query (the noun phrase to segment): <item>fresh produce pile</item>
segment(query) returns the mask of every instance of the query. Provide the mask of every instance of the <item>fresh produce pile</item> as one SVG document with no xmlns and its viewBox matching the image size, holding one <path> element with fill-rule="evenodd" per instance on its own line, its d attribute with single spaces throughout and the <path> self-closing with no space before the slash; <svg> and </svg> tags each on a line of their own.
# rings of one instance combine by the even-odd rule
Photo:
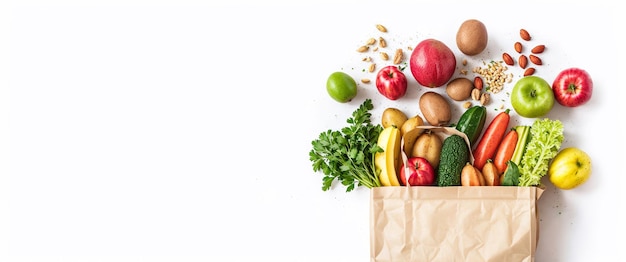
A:
<svg viewBox="0 0 626 262">
<path fill-rule="evenodd" d="M 443 42 L 436 39 L 425 39 L 406 51 L 412 53 L 406 57 L 402 48 L 395 49 L 392 59 L 385 51 L 390 48 L 383 36 L 370 38 L 356 51 L 365 54 L 378 53 L 381 61 L 393 61 L 376 71 L 375 59 L 367 55 L 362 61 L 369 63 L 368 72 L 376 75 L 374 84 L 379 94 L 386 99 L 393 101 L 403 98 L 407 92 L 408 82 L 404 70 L 408 67 L 410 74 L 425 91 L 418 99 L 420 113 L 408 116 L 399 108 L 389 107 L 382 112 L 380 125 L 371 121 L 372 100 L 368 98 L 355 110 L 347 121 L 349 125 L 338 130 L 327 130 L 313 140 L 309 158 L 315 171 L 324 173 L 322 190 L 329 190 L 337 180 L 350 191 L 359 186 L 371 187 L 384 186 L 542 186 L 541 180 L 546 174 L 558 189 L 572 189 L 586 182 L 591 173 L 591 158 L 585 151 L 575 147 L 561 148 L 564 137 L 564 127 L 560 120 L 545 117 L 557 104 L 569 109 L 582 106 L 592 98 L 593 80 L 584 69 L 574 67 L 564 69 L 550 82 L 538 74 L 537 68 L 544 65 L 541 56 L 547 48 L 544 44 L 535 45 L 527 54 L 523 44 L 531 40 L 528 30 L 520 29 L 520 40 L 512 45 L 518 56 L 517 62 L 509 52 L 502 52 L 502 60 L 483 61 L 484 67 L 477 67 L 470 72 L 464 68 L 466 60 L 462 59 L 460 74 L 454 76 L 458 67 L 456 54 Z M 481 21 L 470 19 L 460 25 L 456 35 L 456 45 L 463 55 L 470 57 L 480 54 L 486 49 L 489 38 L 487 28 Z M 355 98 L 358 91 L 357 82 L 349 73 L 338 71 L 330 74 L 326 85 L 329 96 L 337 102 L 346 103 Z M 505 89 L 508 83 L 513 84 L 509 97 L 511 109 L 501 106 L 499 112 L 487 122 L 487 106 L 491 101 L 491 96 Z M 508 66 L 520 66 L 524 75 L 514 82 L 513 74 L 507 72 Z M 458 119 L 453 119 L 451 106 L 460 102 L 465 110 Z M 512 116 L 532 120 L 532 124 L 513 124 Z M 375 25 L 381 34 L 387 33 L 387 27 Z M 360 84 L 369 85 L 371 81 L 363 77 Z M 445 92 L 437 92 L 437 88 L 445 88 Z M 512 109 L 517 115 L 511 116 Z"/>
</svg>

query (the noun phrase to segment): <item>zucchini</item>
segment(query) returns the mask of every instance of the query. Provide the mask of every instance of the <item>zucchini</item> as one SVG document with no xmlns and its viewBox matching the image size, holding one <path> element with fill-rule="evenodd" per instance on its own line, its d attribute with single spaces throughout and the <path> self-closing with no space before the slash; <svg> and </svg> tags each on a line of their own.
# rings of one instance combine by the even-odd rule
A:
<svg viewBox="0 0 626 262">
<path fill-rule="evenodd" d="M 484 127 L 486 120 L 487 113 L 485 106 L 476 105 L 467 109 L 461 116 L 456 126 L 457 130 L 466 134 L 470 142 L 470 146 L 473 147 L 475 143 L 478 139 Z"/>
<path fill-rule="evenodd" d="M 466 163 L 469 161 L 470 152 L 468 146 L 463 137 L 454 134 L 444 139 L 441 151 L 440 160 L 437 170 L 437 176 L 436 181 L 438 186 L 461 186 L 461 172 Z"/>
</svg>

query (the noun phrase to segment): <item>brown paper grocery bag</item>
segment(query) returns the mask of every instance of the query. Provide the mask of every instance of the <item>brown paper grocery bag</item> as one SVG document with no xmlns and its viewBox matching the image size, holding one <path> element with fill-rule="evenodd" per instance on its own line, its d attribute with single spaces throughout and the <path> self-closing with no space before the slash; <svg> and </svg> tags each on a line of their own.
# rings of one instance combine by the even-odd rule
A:
<svg viewBox="0 0 626 262">
<path fill-rule="evenodd" d="M 458 261 L 495 261 L 499 262 L 512 261 L 534 261 L 538 238 L 538 225 L 537 202 L 543 192 L 542 188 L 532 187 L 482 186 L 470 187 L 456 186 L 450 187 L 422 186 L 411 187 L 377 187 L 371 189 L 370 224 L 370 245 L 371 261 L 443 261 L 447 262 Z"/>
</svg>

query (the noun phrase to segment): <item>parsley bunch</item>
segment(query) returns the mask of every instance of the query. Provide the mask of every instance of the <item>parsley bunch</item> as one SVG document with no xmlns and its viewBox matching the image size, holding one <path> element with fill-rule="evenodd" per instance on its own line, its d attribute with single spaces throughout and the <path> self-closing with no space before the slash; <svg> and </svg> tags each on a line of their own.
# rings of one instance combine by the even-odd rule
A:
<svg viewBox="0 0 626 262">
<path fill-rule="evenodd" d="M 380 186 L 380 182 L 375 169 L 374 160 L 374 156 L 376 152 L 383 152 L 383 149 L 377 145 L 378 136 L 383 129 L 381 125 L 373 125 L 370 118 L 372 114 L 368 111 L 374 108 L 370 99 L 366 99 L 352 114 L 352 116 L 346 121 L 350 125 L 339 130 L 330 130 L 320 133 L 319 138 L 312 141 L 313 148 L 309 154 L 313 169 L 316 172 L 321 170 L 324 174 L 322 190 L 325 191 L 329 190 L 334 180 L 340 181 L 343 185 L 347 187 L 346 192 L 350 192 L 357 186 L 365 186 L 369 188 Z"/>
</svg>

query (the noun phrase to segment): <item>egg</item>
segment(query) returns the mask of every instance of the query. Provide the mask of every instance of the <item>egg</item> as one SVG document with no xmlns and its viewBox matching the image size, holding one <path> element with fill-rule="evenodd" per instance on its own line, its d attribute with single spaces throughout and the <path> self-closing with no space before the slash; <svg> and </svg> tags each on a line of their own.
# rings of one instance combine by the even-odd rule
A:
<svg viewBox="0 0 626 262">
<path fill-rule="evenodd" d="M 482 22 L 476 19 L 470 19 L 463 22 L 459 28 L 456 35 L 456 42 L 458 47 L 460 51 L 466 55 L 472 56 L 479 54 L 486 49 L 488 41 L 488 35 L 486 27 Z"/>
</svg>

